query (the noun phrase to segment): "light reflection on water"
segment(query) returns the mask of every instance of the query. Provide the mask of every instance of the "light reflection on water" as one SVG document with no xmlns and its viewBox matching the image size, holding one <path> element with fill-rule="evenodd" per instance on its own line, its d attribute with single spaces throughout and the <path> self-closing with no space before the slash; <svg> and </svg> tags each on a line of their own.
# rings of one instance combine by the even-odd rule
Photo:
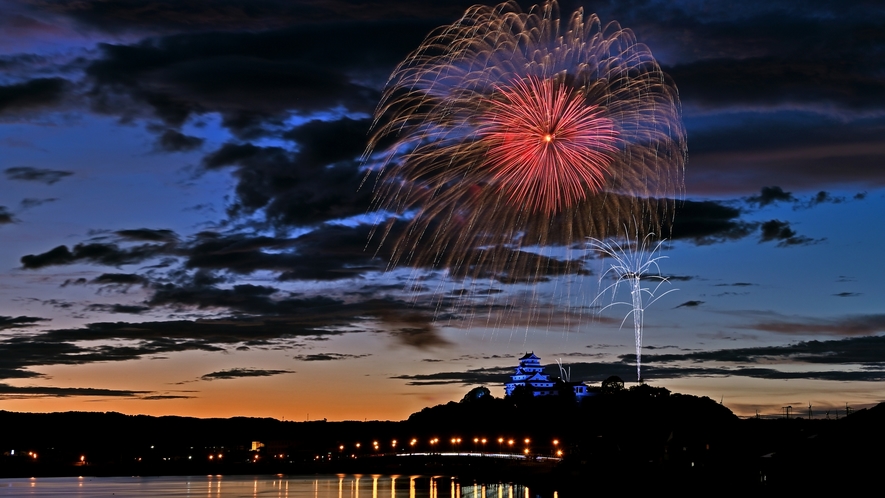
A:
<svg viewBox="0 0 885 498">
<path fill-rule="evenodd" d="M 461 483 L 457 479 L 448 477 L 369 475 L 342 475 L 335 476 L 288 477 L 284 476 L 189 476 L 143 477 L 87 477 L 0 479 L 0 497 L 52 497 L 59 496 L 82 497 L 146 497 L 255 498 L 262 497 L 297 498 L 552 498 L 531 493 L 527 487 L 508 483 L 490 484 Z M 555 492 L 553 498 L 559 498 Z"/>
</svg>

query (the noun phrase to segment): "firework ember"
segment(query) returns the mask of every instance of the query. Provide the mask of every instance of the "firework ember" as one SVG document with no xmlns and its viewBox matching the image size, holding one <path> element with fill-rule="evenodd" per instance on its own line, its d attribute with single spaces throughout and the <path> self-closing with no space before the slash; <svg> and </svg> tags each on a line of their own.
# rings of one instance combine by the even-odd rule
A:
<svg viewBox="0 0 885 498">
<path fill-rule="evenodd" d="M 673 199 L 681 193 L 686 147 L 677 92 L 646 46 L 637 43 L 632 32 L 614 23 L 603 25 L 595 15 L 585 16 L 580 9 L 560 23 L 557 4 L 551 1 L 523 13 L 514 1 L 493 7 L 473 6 L 456 23 L 437 29 L 393 71 L 377 110 L 365 163 L 379 175 L 374 189 L 376 210 L 392 214 L 391 225 L 381 231 L 377 242 L 393 242 L 393 263 L 448 269 L 452 275 L 485 276 L 500 280 L 533 282 L 550 272 L 537 256 L 523 249 L 555 246 L 570 247 L 586 237 L 604 238 L 620 234 L 623 230 L 661 233 L 661 227 L 672 215 Z M 582 264 L 561 264 L 560 272 L 575 272 Z M 394 219 L 407 220 L 404 229 L 392 229 Z"/>
</svg>

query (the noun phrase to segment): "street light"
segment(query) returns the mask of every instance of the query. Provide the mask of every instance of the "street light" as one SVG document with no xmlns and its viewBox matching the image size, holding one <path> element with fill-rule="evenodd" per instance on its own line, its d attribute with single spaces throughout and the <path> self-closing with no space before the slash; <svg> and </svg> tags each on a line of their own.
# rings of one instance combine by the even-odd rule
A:
<svg viewBox="0 0 885 498">
<path fill-rule="evenodd" d="M 455 446 L 456 444 L 460 444 L 461 440 L 461 438 L 453 438 L 451 439 L 452 449 L 454 453 L 455 451 Z"/>
</svg>

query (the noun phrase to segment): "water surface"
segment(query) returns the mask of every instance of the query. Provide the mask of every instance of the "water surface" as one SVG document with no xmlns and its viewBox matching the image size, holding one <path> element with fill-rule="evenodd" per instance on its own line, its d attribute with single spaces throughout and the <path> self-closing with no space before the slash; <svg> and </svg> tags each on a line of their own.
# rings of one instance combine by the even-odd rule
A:
<svg viewBox="0 0 885 498">
<path fill-rule="evenodd" d="M 557 498 L 556 493 L 550 497 L 532 493 L 527 487 L 508 483 L 490 484 L 461 483 L 458 479 L 446 477 L 371 475 L 334 475 L 328 476 L 188 476 L 144 477 L 84 477 L 0 479 L 0 497 L 54 497 L 59 496 L 82 497 L 191 497 L 214 498 L 257 497 L 303 498 Z"/>
</svg>

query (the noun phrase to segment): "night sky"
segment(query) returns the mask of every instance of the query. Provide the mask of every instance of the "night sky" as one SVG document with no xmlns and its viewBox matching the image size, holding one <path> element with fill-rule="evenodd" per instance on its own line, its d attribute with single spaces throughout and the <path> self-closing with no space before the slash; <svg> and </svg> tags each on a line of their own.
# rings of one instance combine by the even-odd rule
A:
<svg viewBox="0 0 885 498">
<path fill-rule="evenodd" d="M 426 406 L 460 399 L 470 388 L 484 384 L 503 397 L 503 383 L 523 353 L 534 350 L 554 375 L 560 358 L 574 379 L 596 384 L 612 374 L 635 382 L 633 331 L 623 306 L 599 310 L 613 298 L 594 299 L 611 281 L 603 276 L 609 262 L 587 253 L 581 264 L 556 266 L 541 282 L 470 281 L 433 267 L 389 267 L 389 251 L 368 238 L 381 215 L 371 211 L 373 189 L 359 185 L 372 165 L 363 160 L 372 117 L 388 76 L 433 28 L 455 22 L 472 2 L 292 0 L 0 0 L 0 409 L 19 411 L 115 411 L 134 414 L 348 420 L 401 419 Z M 741 415 L 778 414 L 783 406 L 813 407 L 818 412 L 861 408 L 885 400 L 885 279 L 883 215 L 885 211 L 885 6 L 879 0 L 560 2 L 563 18 L 579 7 L 632 29 L 678 86 L 688 143 L 685 185 L 659 266 L 671 292 L 647 308 L 642 375 L 649 383 L 679 392 L 709 396 Z"/>
</svg>

